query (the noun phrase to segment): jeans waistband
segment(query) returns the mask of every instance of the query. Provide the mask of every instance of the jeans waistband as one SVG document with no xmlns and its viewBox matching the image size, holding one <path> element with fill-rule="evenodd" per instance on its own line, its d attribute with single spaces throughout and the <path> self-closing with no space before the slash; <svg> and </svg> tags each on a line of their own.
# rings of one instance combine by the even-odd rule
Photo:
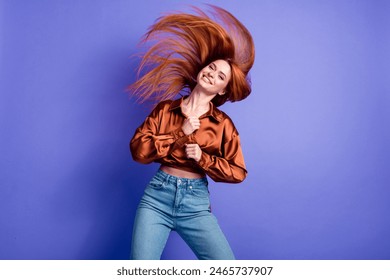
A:
<svg viewBox="0 0 390 280">
<path fill-rule="evenodd" d="M 168 182 L 174 185 L 181 185 L 185 186 L 186 185 L 190 185 L 194 187 L 203 187 L 208 186 L 208 181 L 206 177 L 193 179 L 177 177 L 164 172 L 160 169 L 156 172 L 155 177 Z"/>
</svg>

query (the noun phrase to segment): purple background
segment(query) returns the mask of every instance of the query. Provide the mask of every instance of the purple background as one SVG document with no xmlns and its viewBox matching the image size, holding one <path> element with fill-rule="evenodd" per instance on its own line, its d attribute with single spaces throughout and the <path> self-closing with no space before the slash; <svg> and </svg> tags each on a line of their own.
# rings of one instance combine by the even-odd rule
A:
<svg viewBox="0 0 390 280">
<path fill-rule="evenodd" d="M 234 185 L 210 182 L 213 210 L 239 259 L 390 259 L 390 128 L 389 44 L 390 8 L 388 1 L 171 1 L 148 0 L 136 1 L 108 1 L 98 0 L 68 1 L 19 1 L 0 2 L 1 62 L 0 143 L 0 259 L 127 259 L 130 251 L 131 230 L 136 207 L 144 188 L 158 166 L 138 164 L 132 161 L 128 148 L 129 140 L 150 109 L 136 105 L 125 93 L 124 88 L 133 81 L 136 61 L 129 58 L 137 51 L 136 44 L 149 25 L 162 13 L 186 9 L 184 4 L 208 2 L 224 7 L 238 17 L 252 33 L 256 44 L 256 61 L 252 71 L 253 93 L 246 101 L 220 107 L 232 117 L 241 135 L 249 176 L 242 184 Z M 163 255 L 163 259 L 195 259 L 194 255 L 177 234 L 172 233 Z"/>
</svg>

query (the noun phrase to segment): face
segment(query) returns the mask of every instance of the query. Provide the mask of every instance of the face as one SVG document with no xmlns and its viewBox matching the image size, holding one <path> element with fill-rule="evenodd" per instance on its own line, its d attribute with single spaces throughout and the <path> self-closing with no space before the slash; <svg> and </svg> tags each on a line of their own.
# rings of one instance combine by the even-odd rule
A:
<svg viewBox="0 0 390 280">
<path fill-rule="evenodd" d="M 224 60 L 217 60 L 212 62 L 200 71 L 197 77 L 197 81 L 199 86 L 200 86 L 208 92 L 214 94 L 218 94 L 222 95 L 225 93 L 225 89 L 231 77 L 231 68 L 228 62 Z"/>
</svg>

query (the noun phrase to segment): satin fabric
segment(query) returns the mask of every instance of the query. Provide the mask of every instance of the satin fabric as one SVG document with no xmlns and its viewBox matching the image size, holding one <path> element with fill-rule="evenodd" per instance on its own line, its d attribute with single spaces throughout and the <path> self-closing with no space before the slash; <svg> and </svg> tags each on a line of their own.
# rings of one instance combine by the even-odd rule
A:
<svg viewBox="0 0 390 280">
<path fill-rule="evenodd" d="M 245 179 L 247 173 L 240 143 L 240 138 L 238 132 L 229 116 L 217 108 L 210 101 L 210 110 L 200 117 L 200 128 L 189 135 L 185 135 L 181 128 L 186 117 L 182 112 L 181 107 L 184 97 L 174 101 L 170 100 L 164 101 L 159 103 L 141 125 L 137 128 L 133 137 L 130 142 L 130 150 L 134 160 L 145 164 L 153 162 L 157 162 L 167 166 L 201 174 L 206 174 L 212 179 L 217 182 L 239 183 Z M 200 147 L 202 151 L 200 162 L 187 158 L 185 152 L 185 143 L 197 143 Z"/>
</svg>

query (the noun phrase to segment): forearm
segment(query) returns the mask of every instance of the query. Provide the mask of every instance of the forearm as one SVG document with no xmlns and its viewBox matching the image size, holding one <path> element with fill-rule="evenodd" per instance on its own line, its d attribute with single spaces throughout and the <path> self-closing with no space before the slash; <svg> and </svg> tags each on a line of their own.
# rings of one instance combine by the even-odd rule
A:
<svg viewBox="0 0 390 280">
<path fill-rule="evenodd" d="M 138 162 L 147 164 L 152 162 L 157 159 L 162 158 L 170 154 L 174 148 L 182 147 L 188 140 L 188 136 L 185 135 L 180 128 L 165 134 L 155 135 L 150 131 L 144 131 L 139 128 L 130 142 L 130 149 L 133 159 Z"/>
<path fill-rule="evenodd" d="M 247 175 L 247 171 L 244 162 L 239 162 L 234 159 L 228 160 L 224 158 L 210 155 L 203 151 L 198 164 L 205 172 L 210 178 L 217 182 L 235 183 L 239 183 L 243 181 Z"/>
</svg>

